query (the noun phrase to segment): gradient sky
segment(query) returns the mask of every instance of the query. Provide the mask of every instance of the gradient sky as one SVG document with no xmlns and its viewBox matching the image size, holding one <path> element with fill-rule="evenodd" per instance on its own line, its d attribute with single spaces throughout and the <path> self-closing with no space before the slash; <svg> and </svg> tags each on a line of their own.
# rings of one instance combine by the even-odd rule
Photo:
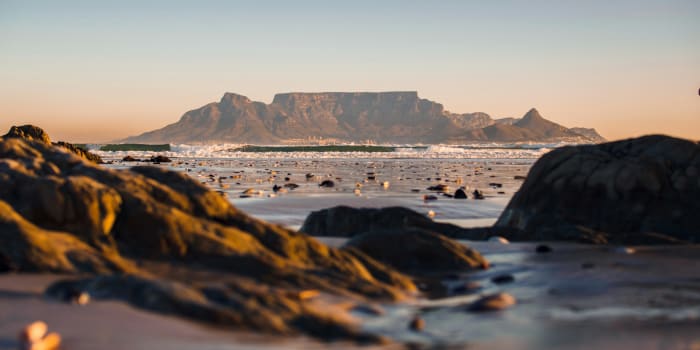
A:
<svg viewBox="0 0 700 350">
<path fill-rule="evenodd" d="M 111 140 L 157 128 L 178 120 L 184 112 L 219 99 L 226 90 L 269 103 L 277 92 L 417 90 L 421 96 L 441 103 L 452 112 L 484 111 L 495 117 L 519 117 L 534 106 L 547 118 L 568 126 L 594 127 L 610 140 L 658 132 L 700 140 L 700 0 L 514 1 L 301 1 L 0 1 L 0 133 L 15 124 L 33 123 L 45 128 L 53 138 L 83 143 Z"/>
</svg>

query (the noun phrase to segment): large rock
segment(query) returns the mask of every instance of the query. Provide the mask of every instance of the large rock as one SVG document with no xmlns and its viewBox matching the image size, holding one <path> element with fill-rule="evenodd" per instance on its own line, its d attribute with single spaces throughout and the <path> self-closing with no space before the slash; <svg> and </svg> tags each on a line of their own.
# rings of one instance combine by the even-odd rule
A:
<svg viewBox="0 0 700 350">
<path fill-rule="evenodd" d="M 275 332 L 303 332 L 324 337 L 323 329 L 334 330 L 327 337 L 337 336 L 360 340 L 365 336 L 352 325 L 311 308 L 302 297 L 281 304 L 256 302 L 263 292 L 228 297 L 217 301 L 208 297 L 199 304 L 189 298 L 221 284 L 220 276 L 226 276 L 231 281 L 227 288 L 238 289 L 247 288 L 236 281 L 249 280 L 251 284 L 283 294 L 297 295 L 308 290 L 316 290 L 360 301 L 370 299 L 398 300 L 417 291 L 409 277 L 360 252 L 331 248 L 308 236 L 252 218 L 237 210 L 223 197 L 183 174 L 146 166 L 123 170 L 105 169 L 61 148 L 22 138 L 0 138 L 0 270 L 73 273 L 130 273 L 137 279 L 93 279 L 66 285 L 93 291 L 108 298 L 120 298 L 141 307 L 224 325 L 244 325 L 249 314 L 260 314 L 257 323 L 249 328 Z M 156 290 L 155 295 L 166 298 L 159 303 L 133 296 L 144 295 L 143 287 Z M 173 283 L 185 283 L 194 292 L 170 293 Z"/>
<path fill-rule="evenodd" d="M 481 227 L 475 228 L 463 228 L 453 224 L 436 222 L 427 216 L 407 208 L 401 207 L 371 208 L 355 208 L 344 206 L 337 206 L 312 212 L 305 220 L 299 231 L 314 236 L 343 237 L 354 237 L 363 233 L 393 230 L 419 230 L 437 233 L 447 237 L 457 239 L 484 240 L 497 235 L 513 237 L 517 241 L 523 233 L 516 229 L 506 228 Z"/>
<path fill-rule="evenodd" d="M 494 227 L 524 231 L 529 239 L 566 240 L 586 241 L 596 243 L 626 243 L 633 244 L 681 242 L 696 243 L 700 242 L 700 160 L 700 145 L 696 142 L 658 135 L 654 135 L 597 145 L 563 147 L 546 154 L 534 164 L 521 188 L 514 196 Z"/>
</svg>

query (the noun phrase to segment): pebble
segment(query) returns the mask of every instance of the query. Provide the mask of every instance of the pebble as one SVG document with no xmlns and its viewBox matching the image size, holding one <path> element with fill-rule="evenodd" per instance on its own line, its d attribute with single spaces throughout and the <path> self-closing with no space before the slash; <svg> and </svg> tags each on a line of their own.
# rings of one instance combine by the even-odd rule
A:
<svg viewBox="0 0 700 350">
<path fill-rule="evenodd" d="M 495 242 L 503 244 L 507 244 L 511 243 L 505 238 L 500 236 L 492 236 L 487 240 L 490 242 Z"/>
<path fill-rule="evenodd" d="M 473 194 L 475 200 L 481 200 L 485 199 L 485 198 L 482 192 L 477 189 L 478 190 L 474 190 L 472 194 Z"/>
<path fill-rule="evenodd" d="M 424 201 L 434 201 L 438 199 L 437 196 L 431 195 L 424 195 L 423 198 Z"/>
<path fill-rule="evenodd" d="M 539 253 L 547 253 L 552 252 L 552 248 L 550 246 L 546 245 L 538 245 L 535 249 L 536 252 Z"/>
<path fill-rule="evenodd" d="M 513 276 L 509 274 L 504 274 L 506 275 L 501 275 L 493 277 L 491 280 L 493 283 L 498 284 L 510 283 L 514 281 L 515 280 L 514 276 Z"/>
<path fill-rule="evenodd" d="M 331 188 L 335 186 L 335 183 L 331 180 L 324 180 L 317 186 L 327 188 Z"/>
<path fill-rule="evenodd" d="M 488 295 L 481 298 L 471 304 L 468 308 L 469 311 L 479 312 L 494 311 L 502 310 L 514 306 L 516 303 L 516 299 L 511 295 L 507 293 L 498 293 L 496 294 Z"/>
<path fill-rule="evenodd" d="M 58 334 L 53 332 L 47 334 L 48 328 L 46 324 L 42 321 L 37 321 L 28 325 L 27 325 L 19 335 L 20 349 L 35 350 L 56 350 L 60 348 L 61 342 L 61 338 Z"/>
<path fill-rule="evenodd" d="M 409 324 L 409 329 L 413 330 L 418 332 L 423 330 L 425 327 L 425 322 L 421 317 L 417 316 L 415 316 L 411 321 Z"/>
<path fill-rule="evenodd" d="M 431 218 L 433 218 L 437 215 L 436 214 L 433 210 L 429 210 L 431 211 L 428 211 L 427 216 Z"/>
<path fill-rule="evenodd" d="M 632 254 L 636 253 L 636 250 L 634 248 L 626 247 L 617 247 L 615 248 L 614 248 L 613 252 L 623 254 Z"/>
</svg>

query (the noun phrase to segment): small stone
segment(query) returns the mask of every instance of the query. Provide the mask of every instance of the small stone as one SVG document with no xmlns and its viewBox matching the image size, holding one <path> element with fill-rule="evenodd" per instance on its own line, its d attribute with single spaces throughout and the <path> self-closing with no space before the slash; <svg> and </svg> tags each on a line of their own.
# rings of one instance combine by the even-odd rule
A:
<svg viewBox="0 0 700 350">
<path fill-rule="evenodd" d="M 434 201 L 438 199 L 437 196 L 431 195 L 424 195 L 423 198 L 424 201 Z"/>
<path fill-rule="evenodd" d="M 428 211 L 427 215 L 429 218 L 433 218 L 437 215 L 436 214 L 433 210 L 429 210 L 431 211 Z"/>
<path fill-rule="evenodd" d="M 466 199 L 468 198 L 466 192 L 461 188 L 460 188 L 455 191 L 454 196 L 455 199 Z"/>
<path fill-rule="evenodd" d="M 468 307 L 468 311 L 478 312 L 497 311 L 505 309 L 514 306 L 516 303 L 516 299 L 511 295 L 507 293 L 498 293 L 496 294 L 488 295 L 481 298 L 474 302 Z"/>
<path fill-rule="evenodd" d="M 547 253 L 552 252 L 552 248 L 550 246 L 546 245 L 538 245 L 535 249 L 536 252 L 539 253 Z"/>
<path fill-rule="evenodd" d="M 488 239 L 489 242 L 495 242 L 503 244 L 507 244 L 511 243 L 505 238 L 500 236 L 493 236 Z"/>
<path fill-rule="evenodd" d="M 472 194 L 473 194 L 474 199 L 478 200 L 482 200 L 485 199 L 485 198 L 482 192 L 477 189 L 475 189 Z"/>
<path fill-rule="evenodd" d="M 411 321 L 409 324 L 409 329 L 418 332 L 422 331 L 425 327 L 425 322 L 421 317 L 417 316 L 415 316 Z"/>
<path fill-rule="evenodd" d="M 36 342 L 41 340 L 47 332 L 48 328 L 47 324 L 42 321 L 36 321 L 26 326 L 22 331 L 19 336 L 20 342 L 27 343 L 31 343 Z"/>
<path fill-rule="evenodd" d="M 514 281 L 515 280 L 514 276 L 513 276 L 509 274 L 504 274 L 506 275 L 501 275 L 493 277 L 491 280 L 493 283 L 498 284 L 510 283 Z"/>
<path fill-rule="evenodd" d="M 335 184 L 332 180 L 324 180 L 317 186 L 327 188 L 332 188 L 336 185 Z"/>
</svg>

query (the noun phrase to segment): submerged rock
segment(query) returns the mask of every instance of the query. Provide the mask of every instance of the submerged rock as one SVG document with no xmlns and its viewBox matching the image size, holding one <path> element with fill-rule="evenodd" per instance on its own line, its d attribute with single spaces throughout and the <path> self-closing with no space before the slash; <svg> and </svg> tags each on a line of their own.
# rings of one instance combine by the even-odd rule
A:
<svg viewBox="0 0 700 350">
<path fill-rule="evenodd" d="M 533 240 L 563 240 L 596 243 L 636 244 L 673 243 L 700 243 L 700 219 L 697 214 L 700 210 L 700 145 L 696 142 L 658 135 L 654 135 L 596 145 L 562 147 L 547 153 L 534 164 L 521 188 L 514 196 L 494 226 L 524 231 Z"/>
</svg>

